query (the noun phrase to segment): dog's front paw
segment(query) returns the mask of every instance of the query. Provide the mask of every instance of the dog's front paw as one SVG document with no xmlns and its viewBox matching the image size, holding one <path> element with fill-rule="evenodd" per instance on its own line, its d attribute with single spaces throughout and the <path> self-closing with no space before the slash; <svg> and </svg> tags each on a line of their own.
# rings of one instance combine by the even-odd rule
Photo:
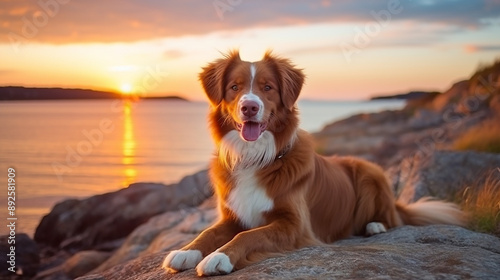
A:
<svg viewBox="0 0 500 280">
<path fill-rule="evenodd" d="M 164 260 L 162 267 L 163 268 L 173 273 L 193 268 L 202 260 L 202 253 L 198 250 L 176 250 L 170 252 Z"/>
<path fill-rule="evenodd" d="M 366 225 L 366 232 L 368 236 L 371 236 L 377 234 L 383 233 L 387 231 L 385 227 L 382 223 L 375 222 L 371 222 Z"/>
<path fill-rule="evenodd" d="M 206 257 L 197 265 L 196 269 L 199 276 L 210 276 L 217 275 L 228 274 L 233 271 L 233 266 L 230 261 L 229 257 L 225 254 L 217 251 L 212 253 Z"/>
</svg>

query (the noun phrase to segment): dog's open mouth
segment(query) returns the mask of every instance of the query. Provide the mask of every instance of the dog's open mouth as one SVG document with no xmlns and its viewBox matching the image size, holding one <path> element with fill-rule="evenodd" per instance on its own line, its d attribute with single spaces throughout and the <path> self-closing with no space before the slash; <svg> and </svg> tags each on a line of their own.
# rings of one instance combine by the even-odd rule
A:
<svg viewBox="0 0 500 280">
<path fill-rule="evenodd" d="M 240 132 L 240 136 L 246 141 L 253 141 L 257 140 L 260 136 L 266 129 L 267 125 L 266 123 L 262 123 L 250 121 L 246 121 L 242 123 L 244 124 L 237 124 L 238 128 Z"/>
</svg>

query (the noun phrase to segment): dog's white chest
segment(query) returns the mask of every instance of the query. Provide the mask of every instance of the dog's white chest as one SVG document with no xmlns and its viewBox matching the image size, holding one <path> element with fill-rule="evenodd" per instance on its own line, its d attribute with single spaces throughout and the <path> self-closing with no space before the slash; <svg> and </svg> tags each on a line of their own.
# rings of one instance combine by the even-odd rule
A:
<svg viewBox="0 0 500 280">
<path fill-rule="evenodd" d="M 249 228 L 254 228 L 263 225 L 264 222 L 263 213 L 271 210 L 274 206 L 273 200 L 268 197 L 264 188 L 258 185 L 255 176 L 255 170 L 251 168 L 250 169 L 242 170 L 236 172 L 236 187 L 230 192 L 227 205 L 238 217 L 244 227 Z"/>
</svg>

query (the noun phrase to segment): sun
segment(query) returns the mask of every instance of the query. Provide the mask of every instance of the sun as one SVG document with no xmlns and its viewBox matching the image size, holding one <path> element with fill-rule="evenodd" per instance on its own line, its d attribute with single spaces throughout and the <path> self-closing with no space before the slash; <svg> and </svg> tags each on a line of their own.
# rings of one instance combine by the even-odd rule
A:
<svg viewBox="0 0 500 280">
<path fill-rule="evenodd" d="M 129 83 L 125 83 L 120 86 L 120 90 L 122 93 L 123 94 L 128 95 L 132 93 L 132 85 Z"/>
</svg>

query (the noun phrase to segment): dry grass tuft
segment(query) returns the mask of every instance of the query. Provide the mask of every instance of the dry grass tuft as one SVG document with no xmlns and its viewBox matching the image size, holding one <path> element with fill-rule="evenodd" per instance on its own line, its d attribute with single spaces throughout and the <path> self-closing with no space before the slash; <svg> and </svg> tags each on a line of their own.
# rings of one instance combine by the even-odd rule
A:
<svg viewBox="0 0 500 280">
<path fill-rule="evenodd" d="M 464 210 L 469 216 L 469 228 L 476 231 L 493 234 L 499 236 L 500 236 L 500 168 L 498 168 L 490 173 L 483 186 L 477 190 L 473 190 L 470 188 L 466 188 L 463 194 L 462 206 Z"/>
<path fill-rule="evenodd" d="M 472 150 L 480 152 L 500 153 L 500 120 L 497 118 L 492 120 L 484 122 L 468 130 L 455 140 L 452 147 L 456 150 Z"/>
</svg>

